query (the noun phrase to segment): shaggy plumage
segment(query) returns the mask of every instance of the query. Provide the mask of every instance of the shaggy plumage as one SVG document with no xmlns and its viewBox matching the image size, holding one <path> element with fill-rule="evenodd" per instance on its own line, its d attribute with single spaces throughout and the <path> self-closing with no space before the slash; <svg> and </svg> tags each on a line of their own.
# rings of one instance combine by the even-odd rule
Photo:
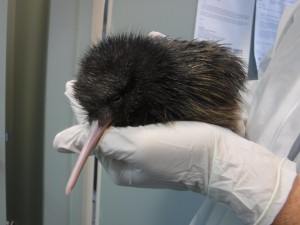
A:
<svg viewBox="0 0 300 225">
<path fill-rule="evenodd" d="M 234 133 L 238 131 L 238 122 L 240 118 L 240 104 L 241 98 L 239 92 L 244 90 L 246 78 L 243 61 L 231 53 L 229 48 L 216 42 L 172 40 L 164 37 L 152 37 L 130 34 L 123 34 L 109 37 L 90 48 L 81 61 L 80 68 L 74 88 L 75 92 L 74 96 L 88 113 L 87 117 L 91 120 L 96 119 L 100 121 L 110 119 L 113 126 L 136 126 L 157 123 L 165 123 L 173 121 L 200 121 L 219 125 L 231 129 Z"/>
</svg>

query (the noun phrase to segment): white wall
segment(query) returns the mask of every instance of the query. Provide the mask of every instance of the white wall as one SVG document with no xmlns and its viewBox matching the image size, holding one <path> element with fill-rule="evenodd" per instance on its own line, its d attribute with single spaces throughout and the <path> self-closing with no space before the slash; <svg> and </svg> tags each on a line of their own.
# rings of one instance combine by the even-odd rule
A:
<svg viewBox="0 0 300 225">
<path fill-rule="evenodd" d="M 78 155 L 64 154 L 55 152 L 52 147 L 53 139 L 57 133 L 73 124 L 73 115 L 67 100 L 64 95 L 66 81 L 74 79 L 76 72 L 77 65 L 84 49 L 90 44 L 92 20 L 93 0 L 52 0 L 50 8 L 48 50 L 47 69 L 45 114 L 44 169 L 44 207 L 43 211 L 44 225 L 62 224 L 67 225 L 75 225 L 86 224 L 84 216 L 87 204 L 92 204 L 91 197 L 84 194 L 84 186 L 82 185 L 84 174 L 82 174 L 70 196 L 65 196 L 65 187 Z M 90 203 L 85 200 L 90 198 Z"/>
</svg>

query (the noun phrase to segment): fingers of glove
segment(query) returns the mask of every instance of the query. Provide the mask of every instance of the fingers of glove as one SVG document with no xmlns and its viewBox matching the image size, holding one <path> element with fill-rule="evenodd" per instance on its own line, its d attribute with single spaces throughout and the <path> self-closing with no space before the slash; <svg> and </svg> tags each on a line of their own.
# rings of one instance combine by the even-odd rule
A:
<svg viewBox="0 0 300 225">
<path fill-rule="evenodd" d="M 69 101 L 73 112 L 76 119 L 78 123 L 82 123 L 85 120 L 87 113 L 81 106 L 78 102 L 74 97 L 74 91 L 73 86 L 76 81 L 77 80 L 71 80 L 66 83 L 66 85 L 65 96 L 67 97 Z"/>
<path fill-rule="evenodd" d="M 118 185 L 123 186 L 151 188 L 169 188 L 177 190 L 186 190 L 186 186 L 183 184 L 162 179 L 155 178 L 150 176 L 146 173 L 137 168 L 133 164 L 129 164 L 123 161 L 119 160 L 112 159 L 104 155 L 103 155 L 101 151 L 97 151 L 96 156 L 107 173 L 113 182 Z"/>
<path fill-rule="evenodd" d="M 90 127 L 89 123 L 85 122 L 87 123 L 76 125 L 62 131 L 56 135 L 53 142 L 53 146 L 55 150 L 64 153 L 80 153 L 85 141 L 89 135 Z"/>
<path fill-rule="evenodd" d="M 210 171 L 215 141 L 215 134 L 218 129 L 223 129 L 216 126 L 198 122 L 175 122 L 168 125 L 150 125 L 141 127 L 115 128 L 110 129 L 101 140 L 101 152 L 106 156 L 112 159 L 121 160 L 129 164 L 134 165 L 134 168 L 149 176 L 154 179 L 177 183 L 185 186 L 195 191 L 203 192 L 207 184 Z"/>
<path fill-rule="evenodd" d="M 152 37 L 165 37 L 167 36 L 159 32 L 153 31 L 147 34 L 149 35 L 147 36 Z"/>
<path fill-rule="evenodd" d="M 160 157 L 164 156 L 164 152 L 169 156 L 166 158 L 173 157 L 167 154 L 174 153 L 174 155 L 182 160 L 182 156 L 186 155 L 187 151 L 209 149 L 213 147 L 214 143 L 214 130 L 216 126 L 198 122 L 176 122 L 166 125 L 160 124 L 135 127 L 118 128 L 114 127 L 109 128 L 103 136 L 100 144 L 104 155 L 110 155 L 110 157 L 120 160 L 134 160 L 134 158 L 139 158 L 139 162 L 145 159 Z"/>
<path fill-rule="evenodd" d="M 148 180 L 152 180 L 149 176 L 145 175 L 141 170 L 137 168 L 132 164 L 130 164 L 121 160 L 119 160 L 113 159 L 108 156 L 103 155 L 101 151 L 96 152 L 96 156 L 113 182 L 118 185 L 125 186 L 143 187 L 144 186 L 149 187 L 149 183 L 152 183 Z"/>
</svg>

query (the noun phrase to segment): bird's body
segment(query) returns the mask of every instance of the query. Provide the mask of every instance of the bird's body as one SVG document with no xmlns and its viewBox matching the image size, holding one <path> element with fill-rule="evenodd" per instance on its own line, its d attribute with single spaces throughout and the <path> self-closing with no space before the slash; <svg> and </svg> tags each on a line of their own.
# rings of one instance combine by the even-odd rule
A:
<svg viewBox="0 0 300 225">
<path fill-rule="evenodd" d="M 171 40 L 165 37 L 152 37 L 132 34 L 112 36 L 90 48 L 81 62 L 81 67 L 74 87 L 76 99 L 88 113 L 89 119 L 103 121 L 109 118 L 113 126 L 135 126 L 183 120 L 190 121 L 200 121 L 214 124 L 229 128 L 234 132 L 238 132 L 238 122 L 240 118 L 240 91 L 244 89 L 246 78 L 244 70 L 244 64 L 241 59 L 233 55 L 228 48 L 215 42 L 199 41 L 189 41 Z"/>
</svg>

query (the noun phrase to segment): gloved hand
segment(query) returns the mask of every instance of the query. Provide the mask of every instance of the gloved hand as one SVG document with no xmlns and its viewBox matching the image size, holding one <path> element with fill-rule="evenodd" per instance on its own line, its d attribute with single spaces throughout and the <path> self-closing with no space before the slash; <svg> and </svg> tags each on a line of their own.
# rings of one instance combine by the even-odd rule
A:
<svg viewBox="0 0 300 225">
<path fill-rule="evenodd" d="M 207 195 L 211 198 L 232 208 L 239 217 L 247 224 L 271 224 L 285 202 L 289 193 L 296 175 L 294 163 L 273 154 L 263 147 L 247 140 L 224 128 L 199 122 L 176 122 L 166 125 L 161 124 L 136 127 L 117 128 L 113 127 L 108 128 L 93 151 L 111 178 L 116 184 L 135 187 L 166 188 L 181 190 L 189 190 Z M 55 136 L 54 147 L 57 151 L 64 152 L 70 151 L 77 152 L 81 150 L 90 130 L 90 124 L 81 120 L 82 124 L 74 126 L 63 131 Z M 75 101 L 72 97 L 72 85 L 68 86 L 67 94 L 71 101 Z"/>
</svg>

